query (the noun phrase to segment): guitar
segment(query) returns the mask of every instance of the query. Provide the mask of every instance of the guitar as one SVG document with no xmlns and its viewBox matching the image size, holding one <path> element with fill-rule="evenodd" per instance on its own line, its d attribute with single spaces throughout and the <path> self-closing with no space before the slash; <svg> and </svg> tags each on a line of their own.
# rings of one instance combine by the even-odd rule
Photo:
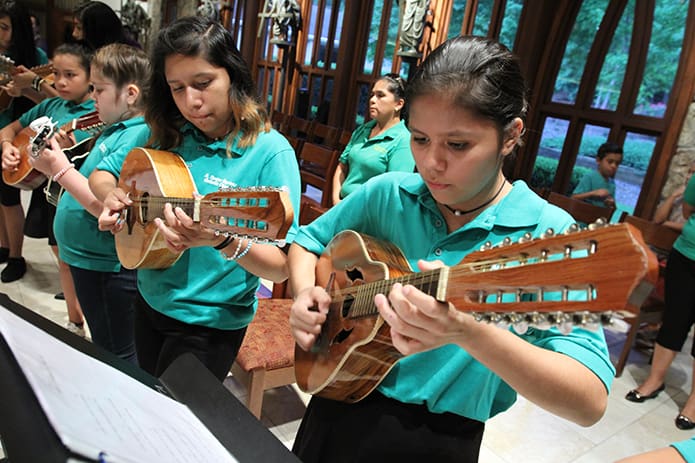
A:
<svg viewBox="0 0 695 463">
<path fill-rule="evenodd" d="M 15 171 L 3 170 L 2 175 L 5 183 L 21 189 L 32 190 L 39 186 L 46 180 L 46 176 L 33 168 L 29 160 L 28 155 L 37 156 L 46 145 L 48 140 L 55 132 L 55 124 L 48 118 L 40 118 L 43 123 L 35 124 L 34 122 L 20 131 L 13 139 L 12 143 L 20 152 L 20 161 Z M 69 134 L 76 130 L 81 130 L 92 134 L 100 130 L 105 125 L 99 120 L 98 112 L 94 111 L 76 119 L 70 121 L 59 128 Z"/>
<path fill-rule="evenodd" d="M 163 218 L 164 205 L 168 202 L 175 207 L 181 207 L 194 221 L 225 235 L 231 235 L 262 242 L 274 241 L 281 246 L 293 220 L 293 212 L 288 193 L 278 188 L 263 187 L 223 190 L 208 194 L 201 198 L 194 198 L 195 184 L 182 158 L 176 154 L 165 151 L 135 147 L 127 156 L 122 166 L 118 186 L 128 194 L 133 203 L 121 212 L 121 218 L 125 223 L 125 228 L 115 235 L 116 250 L 121 264 L 127 268 L 165 268 L 174 264 L 182 253 L 174 253 L 170 251 L 154 222 L 155 217 Z"/>
<path fill-rule="evenodd" d="M 89 137 L 69 148 L 63 150 L 63 152 L 71 163 L 75 165 L 75 169 L 79 170 L 82 165 L 89 154 L 95 137 Z M 46 201 L 56 207 L 58 202 L 64 191 L 64 189 L 60 183 L 53 181 L 52 177 L 49 176 L 43 191 L 46 197 Z"/>
<path fill-rule="evenodd" d="M 439 301 L 452 303 L 458 310 L 469 312 L 479 321 L 514 325 L 520 334 L 530 325 L 545 329 L 555 325 L 567 333 L 575 324 L 591 327 L 609 319 L 610 310 L 629 317 L 634 316 L 656 281 L 658 273 L 657 259 L 642 239 L 640 232 L 629 224 L 620 223 L 577 232 L 532 239 L 527 235 L 518 245 L 507 242 L 500 246 L 471 253 L 458 265 L 413 274 L 406 259 L 396 246 L 350 230 L 339 233 L 328 245 L 317 265 L 317 285 L 328 286 L 332 301 L 320 334 L 310 352 L 295 347 L 295 373 L 298 386 L 307 393 L 350 403 L 359 401 L 374 389 L 402 356 L 392 345 L 389 327 L 379 315 L 373 300 L 376 294 L 387 294 L 394 283 L 411 284 Z M 569 300 L 570 291 L 573 298 L 579 295 L 583 301 Z"/>
<path fill-rule="evenodd" d="M 2 56 L 0 59 L 0 85 L 5 85 L 12 81 L 14 76 L 17 72 L 17 68 L 13 60 L 7 57 Z M 53 74 L 53 65 L 49 63 L 42 65 L 35 66 L 29 69 L 42 78 L 47 78 Z M 14 98 L 4 90 L 0 89 L 0 111 L 4 111 L 8 109 Z"/>
</svg>

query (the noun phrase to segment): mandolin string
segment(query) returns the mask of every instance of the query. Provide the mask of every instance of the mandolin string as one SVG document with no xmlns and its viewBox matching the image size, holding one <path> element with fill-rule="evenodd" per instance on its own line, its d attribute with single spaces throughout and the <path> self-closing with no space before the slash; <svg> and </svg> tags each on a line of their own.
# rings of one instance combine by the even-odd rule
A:
<svg viewBox="0 0 695 463">
<path fill-rule="evenodd" d="M 423 272 L 415 272 L 398 277 L 370 282 L 344 288 L 340 288 L 331 292 L 333 302 L 344 300 L 345 296 L 352 295 L 354 300 L 346 318 L 359 318 L 363 316 L 376 315 L 378 311 L 372 302 L 375 295 L 388 293 L 394 283 L 411 284 L 427 294 L 432 294 L 439 284 L 439 276 L 442 268 Z M 503 265 L 497 270 L 503 270 L 505 264 L 512 262 L 519 263 L 522 257 L 527 263 L 523 265 L 535 265 L 542 262 L 527 262 L 533 258 L 528 255 L 528 250 L 524 250 L 523 255 L 520 251 L 519 256 L 510 256 L 460 264 L 449 268 L 450 279 L 454 277 L 496 270 L 478 270 L 484 267 L 493 267 L 497 265 Z"/>
</svg>

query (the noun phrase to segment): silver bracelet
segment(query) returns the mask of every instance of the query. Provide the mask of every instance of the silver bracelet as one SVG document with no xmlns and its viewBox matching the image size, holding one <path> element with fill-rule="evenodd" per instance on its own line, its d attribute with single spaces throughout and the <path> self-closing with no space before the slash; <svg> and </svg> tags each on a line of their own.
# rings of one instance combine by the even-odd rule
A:
<svg viewBox="0 0 695 463">
<path fill-rule="evenodd" d="M 248 240 L 248 243 L 244 251 L 236 257 L 237 260 L 245 256 L 249 251 L 253 243 L 253 241 L 252 240 Z"/>
<path fill-rule="evenodd" d="M 231 261 L 238 259 L 240 250 L 242 245 L 242 241 L 241 239 L 237 240 L 239 241 L 235 251 L 232 255 L 229 255 L 224 252 L 224 249 L 220 250 L 220 253 L 222 257 L 226 260 Z"/>
</svg>

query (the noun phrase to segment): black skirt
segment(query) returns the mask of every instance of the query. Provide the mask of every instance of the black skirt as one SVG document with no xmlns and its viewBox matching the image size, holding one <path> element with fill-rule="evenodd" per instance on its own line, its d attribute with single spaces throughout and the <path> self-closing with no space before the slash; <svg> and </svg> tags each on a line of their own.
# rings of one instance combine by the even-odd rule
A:
<svg viewBox="0 0 695 463">
<path fill-rule="evenodd" d="M 406 404 L 386 397 L 375 391 L 360 402 L 349 404 L 316 397 L 311 398 L 294 443 L 293 452 L 305 463 L 332 462 L 381 462 L 387 461 L 410 462 L 477 462 L 484 429 L 484 423 L 451 413 L 432 413 L 423 405 Z"/>
</svg>

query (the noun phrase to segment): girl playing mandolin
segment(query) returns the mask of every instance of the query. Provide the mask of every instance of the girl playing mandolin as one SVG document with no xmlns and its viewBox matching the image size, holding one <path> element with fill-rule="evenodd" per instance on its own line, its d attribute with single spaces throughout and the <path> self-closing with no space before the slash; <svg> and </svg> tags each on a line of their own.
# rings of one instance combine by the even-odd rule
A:
<svg viewBox="0 0 695 463">
<path fill-rule="evenodd" d="M 411 147 L 418 173 L 388 173 L 373 179 L 308 226 L 301 228 L 289 251 L 290 280 L 296 298 L 291 311 L 290 326 L 300 349 L 309 350 L 316 342 L 332 298 L 314 277 L 318 259 L 336 233 L 350 229 L 384 240 L 400 248 L 411 267 L 423 271 L 443 264 L 453 266 L 488 241 L 498 245 L 506 235 L 516 240 L 527 232 L 536 237 L 549 228 L 561 232 L 573 222 L 569 215 L 535 195 L 522 180 L 510 184 L 501 172 L 503 162 L 521 141 L 527 108 L 526 89 L 517 59 L 502 45 L 484 38 L 460 36 L 443 44 L 428 56 L 409 83 L 406 93 Z M 530 329 L 523 334 L 480 322 L 451 304 L 440 303 L 414 286 L 395 283 L 372 299 L 389 328 L 392 344 L 404 356 L 367 397 L 352 404 L 315 396 L 310 401 L 292 450 L 305 462 L 342 461 L 426 461 L 477 462 L 485 420 L 511 407 L 518 392 L 545 409 L 584 426 L 593 425 L 604 413 L 613 372 L 602 331 L 592 332 L 576 328 L 567 336 L 555 329 Z M 345 374 L 344 381 L 360 380 Z"/>
<path fill-rule="evenodd" d="M 0 53 L 18 66 L 34 67 L 49 62 L 46 54 L 34 45 L 30 16 L 20 1 L 8 0 L 0 2 Z M 0 180 L 0 263 L 8 262 L 8 258 L 12 258 L 12 266 L 2 281 L 11 281 L 21 278 L 24 273 L 22 254 L 23 240 L 24 212 L 20 199 L 20 190 Z M 0 91 L 0 128 L 4 127 L 20 116 L 34 105 L 34 101 L 24 97 L 12 98 L 20 94 L 10 95 L 12 88 L 11 74 L 15 69 L 8 62 L 2 60 L 3 80 L 8 82 Z"/>
<path fill-rule="evenodd" d="M 35 167 L 64 187 L 65 191 L 57 205 L 54 227 L 61 259 L 68 264 L 75 284 L 76 293 L 89 327 L 92 341 L 127 360 L 136 361 L 133 334 L 133 304 L 136 291 L 136 272 L 120 266 L 112 234 L 99 231 L 97 219 L 104 207 L 89 189 L 88 176 L 103 159 L 111 157 L 122 159 L 133 147 L 145 145 L 151 133 L 144 120 L 144 98 L 151 72 L 149 60 L 143 51 L 124 44 L 112 44 L 98 49 L 91 62 L 91 81 L 94 87 L 94 96 L 100 119 L 109 126 L 99 135 L 78 171 L 53 139 L 50 144 L 33 163 Z"/>
<path fill-rule="evenodd" d="M 202 18 L 182 18 L 161 31 L 153 48 L 153 73 L 145 117 L 152 130 L 152 140 L 154 148 L 176 152 L 184 160 L 197 190 L 188 196 L 211 194 L 223 187 L 288 187 L 294 209 L 298 211 L 300 186 L 296 157 L 287 140 L 269 127 L 269 119 L 263 106 L 258 100 L 250 72 L 236 48 L 229 32 L 218 23 Z M 158 377 L 180 354 L 192 352 L 221 380 L 227 376 L 256 308 L 259 277 L 278 282 L 287 278 L 286 254 L 276 246 L 238 238 L 219 236 L 184 212 L 183 208 L 165 204 L 162 217 L 154 220 L 169 249 L 182 255 L 172 266 L 164 269 L 138 268 L 138 293 L 135 304 L 135 339 L 138 362 L 143 369 Z M 133 202 L 117 184 L 122 164 L 109 156 L 90 177 L 90 186 L 97 196 L 104 199 L 104 209 L 99 219 L 100 229 L 126 234 L 121 216 Z M 297 219 L 296 215 L 287 240 L 293 239 Z M 188 180 L 189 172 L 181 172 Z"/>
<path fill-rule="evenodd" d="M 29 156 L 26 152 L 20 154 L 19 150 L 12 142 L 17 134 L 37 119 L 44 116 L 50 117 L 59 127 L 94 111 L 94 101 L 91 97 L 91 89 L 89 79 L 89 66 L 92 54 L 83 47 L 75 44 L 64 44 L 56 48 L 53 58 L 53 63 L 55 78 L 55 87 L 60 96 L 45 99 L 25 113 L 19 118 L 0 130 L 0 143 L 2 143 L 2 166 L 4 170 L 17 171 L 22 156 Z M 75 294 L 73 282 L 68 266 L 59 259 L 59 269 L 61 284 L 67 305 L 69 318 L 68 329 L 84 336 L 82 313 Z M 53 217 L 55 209 L 46 202 L 42 194 L 39 214 L 46 217 L 47 230 L 39 230 L 48 235 L 49 244 L 56 255 L 58 255 L 57 245 L 53 231 Z M 79 130 L 69 133 L 59 130 L 54 137 L 61 147 L 66 148 L 89 137 L 89 133 Z M 5 272 L 13 265 L 11 277 L 21 277 L 27 268 L 24 259 L 9 262 Z M 3 281 L 7 281 L 3 273 Z"/>
</svg>

